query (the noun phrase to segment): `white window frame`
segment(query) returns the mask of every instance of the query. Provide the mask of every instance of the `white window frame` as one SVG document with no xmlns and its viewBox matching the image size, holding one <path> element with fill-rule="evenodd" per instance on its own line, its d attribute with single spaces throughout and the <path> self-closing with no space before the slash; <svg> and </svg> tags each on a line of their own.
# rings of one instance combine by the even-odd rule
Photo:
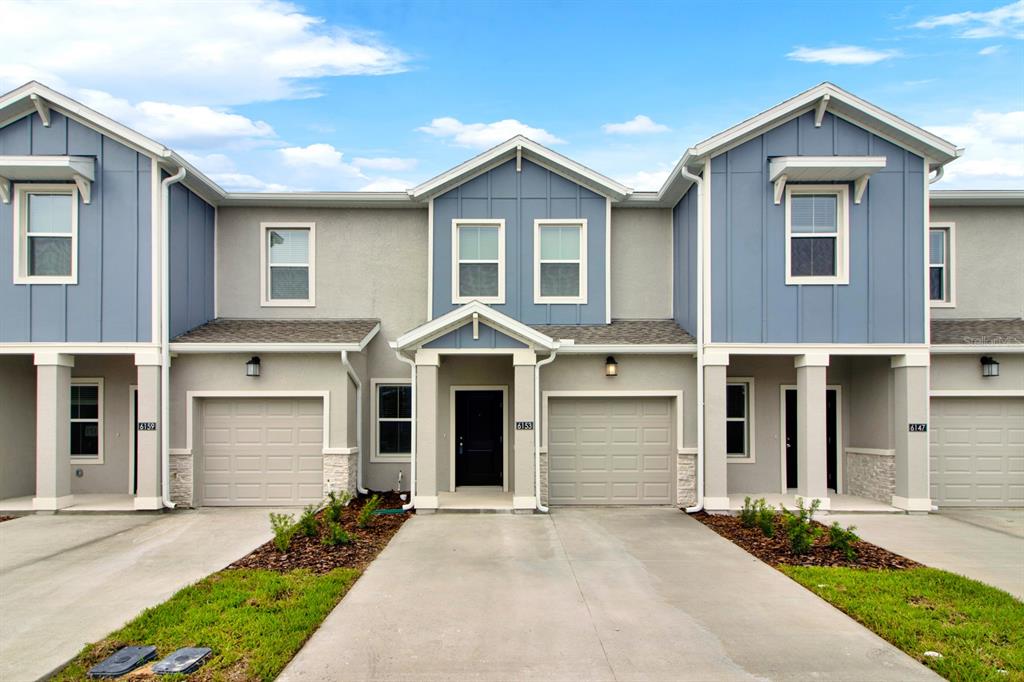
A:
<svg viewBox="0 0 1024 682">
<path fill-rule="evenodd" d="M 849 285 L 849 188 L 847 184 L 820 184 L 818 185 L 787 185 L 785 208 L 785 273 L 787 285 Z M 808 194 L 833 194 L 837 196 L 837 220 L 835 233 L 793 233 L 791 221 L 791 196 Z M 834 237 L 836 241 L 836 273 L 832 276 L 793 276 L 791 268 L 791 256 L 792 240 L 809 237 Z"/>
<path fill-rule="evenodd" d="M 535 219 L 534 224 L 534 232 L 533 236 L 534 244 L 534 304 L 587 304 L 587 218 L 575 219 Z M 540 238 L 541 230 L 544 226 L 574 226 L 580 229 L 580 251 L 578 259 L 568 260 L 541 260 L 541 242 Z M 577 296 L 541 296 L 541 262 L 552 263 L 578 263 L 580 269 L 579 292 Z"/>
<path fill-rule="evenodd" d="M 490 304 L 505 304 L 505 219 L 452 219 L 452 304 L 462 304 L 474 301 Z M 459 266 L 461 262 L 459 258 L 459 245 L 460 229 L 463 225 L 467 227 L 480 226 L 498 226 L 498 292 L 496 296 L 461 296 L 459 286 Z M 464 261 L 468 263 L 493 263 L 492 259 L 484 261 Z"/>
<path fill-rule="evenodd" d="M 755 391 L 755 379 L 751 377 L 728 377 L 726 381 L 726 402 L 728 398 L 728 385 L 744 385 L 746 389 L 746 403 L 745 418 L 729 417 L 726 408 L 726 423 L 741 421 L 746 423 L 746 452 L 743 456 L 726 454 L 727 463 L 756 463 L 755 450 L 755 414 L 756 410 Z"/>
<path fill-rule="evenodd" d="M 316 260 L 316 222 L 260 222 L 260 229 L 260 274 L 260 295 L 261 307 L 315 307 Z M 288 264 L 288 267 L 299 267 L 304 266 L 308 268 L 309 284 L 309 297 L 305 299 L 271 299 L 269 286 L 270 282 L 269 271 L 271 266 L 268 242 L 268 232 L 274 229 L 309 229 L 309 244 L 308 262 L 304 264 Z"/>
<path fill-rule="evenodd" d="M 955 222 L 930 222 L 928 231 L 929 242 L 926 247 L 928 275 L 928 285 L 927 289 L 930 307 L 939 308 L 956 308 L 956 282 L 955 271 L 956 253 Z M 930 295 L 930 270 L 932 266 L 930 256 L 930 237 L 932 230 L 944 230 L 946 239 L 944 268 L 945 298 L 941 300 L 931 300 Z"/>
<path fill-rule="evenodd" d="M 411 453 L 380 453 L 379 448 L 380 439 L 379 434 L 379 429 L 381 421 L 412 422 L 411 412 L 409 418 L 382 418 L 378 417 L 379 403 L 379 386 L 403 385 L 411 386 L 411 378 L 379 378 L 371 380 L 371 422 L 372 426 L 370 458 L 370 462 L 408 462 L 411 458 Z"/>
<path fill-rule="evenodd" d="M 69 423 L 84 423 L 96 421 L 98 430 L 97 448 L 99 453 L 95 456 L 91 455 L 71 455 L 70 460 L 74 465 L 85 464 L 104 464 L 104 378 L 71 377 L 70 386 L 97 386 L 98 399 L 97 404 L 97 419 L 72 419 L 68 413 Z M 70 412 L 70 387 L 69 388 L 68 404 Z M 68 438 L 70 443 L 70 425 Z"/>
<path fill-rule="evenodd" d="M 79 191 L 75 183 L 43 184 L 24 183 L 15 185 L 13 211 L 14 232 L 13 255 L 13 272 L 15 284 L 77 284 L 78 262 Z M 71 238 L 71 265 L 70 274 L 66 276 L 37 276 L 28 274 L 28 196 L 35 193 L 42 194 L 66 194 L 72 197 L 71 231 L 67 233 L 39 233 L 40 236 Z"/>
</svg>

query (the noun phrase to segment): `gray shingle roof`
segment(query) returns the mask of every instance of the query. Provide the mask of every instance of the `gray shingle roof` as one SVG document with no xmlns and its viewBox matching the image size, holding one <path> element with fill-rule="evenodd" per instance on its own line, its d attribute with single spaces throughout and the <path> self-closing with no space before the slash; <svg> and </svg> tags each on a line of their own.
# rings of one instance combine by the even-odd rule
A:
<svg viewBox="0 0 1024 682">
<path fill-rule="evenodd" d="M 1024 344 L 1024 319 L 946 319 L 931 321 L 931 344 L 983 345 Z"/>
<path fill-rule="evenodd" d="M 610 324 L 594 325 L 531 325 L 534 329 L 557 340 L 564 339 L 572 339 L 577 344 L 595 345 L 618 344 L 695 344 L 695 338 L 671 320 L 613 320 Z"/>
<path fill-rule="evenodd" d="M 172 339 L 173 343 L 244 343 L 263 344 L 286 343 L 350 344 L 361 342 L 380 322 L 375 319 L 286 320 L 227 319 L 218 318 Z"/>
</svg>

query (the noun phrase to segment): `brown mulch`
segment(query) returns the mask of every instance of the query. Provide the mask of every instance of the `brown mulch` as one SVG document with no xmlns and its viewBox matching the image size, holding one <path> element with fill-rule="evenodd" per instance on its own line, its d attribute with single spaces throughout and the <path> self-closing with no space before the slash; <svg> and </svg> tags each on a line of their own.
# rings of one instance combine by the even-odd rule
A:
<svg viewBox="0 0 1024 682">
<path fill-rule="evenodd" d="M 262 545 L 246 556 L 232 563 L 229 568 L 263 569 L 282 572 L 298 569 L 307 569 L 317 574 L 323 574 L 337 568 L 365 568 L 387 544 L 405 521 L 410 517 L 410 513 L 374 515 L 367 528 L 359 528 L 356 522 L 357 515 L 369 496 L 362 496 L 349 503 L 342 512 L 341 525 L 352 539 L 351 543 L 332 547 L 322 544 L 321 539 L 327 529 L 322 510 L 317 515 L 320 522 L 318 536 L 310 538 L 297 534 L 293 536 L 287 553 L 279 553 L 272 540 Z M 382 500 L 379 509 L 399 509 L 404 503 L 395 492 L 378 493 Z M 297 521 L 300 515 L 297 511 L 294 516 Z"/>
<path fill-rule="evenodd" d="M 857 553 L 855 562 L 848 561 L 843 553 L 827 546 L 828 538 L 825 526 L 817 521 L 811 522 L 824 530 L 808 554 L 798 555 L 792 552 L 784 529 L 777 519 L 774 537 L 765 537 L 759 528 L 747 528 L 743 526 L 739 517 L 730 515 L 712 515 L 702 511 L 691 515 L 697 520 L 771 566 L 783 565 L 837 567 L 845 567 L 867 569 L 904 569 L 922 566 L 907 558 L 862 540 L 852 544 Z"/>
<path fill-rule="evenodd" d="M 5 515 L 0 515 L 0 522 L 2 522 L 12 520 L 17 517 L 13 516 Z"/>
</svg>

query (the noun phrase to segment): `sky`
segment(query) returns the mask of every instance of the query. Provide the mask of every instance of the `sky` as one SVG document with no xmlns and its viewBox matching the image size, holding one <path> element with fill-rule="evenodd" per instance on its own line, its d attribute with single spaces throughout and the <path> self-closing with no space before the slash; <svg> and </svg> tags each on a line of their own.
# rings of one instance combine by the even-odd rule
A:
<svg viewBox="0 0 1024 682">
<path fill-rule="evenodd" d="M 6 0 L 0 30 L 0 92 L 36 79 L 177 150 L 228 191 L 401 190 L 413 187 L 519 132 L 637 190 L 657 189 L 688 147 L 804 90 L 827 80 L 966 149 L 934 189 L 1024 189 L 1024 1 L 826 2 L 293 2 L 238 0 L 231 2 L 28 2 Z"/>
</svg>

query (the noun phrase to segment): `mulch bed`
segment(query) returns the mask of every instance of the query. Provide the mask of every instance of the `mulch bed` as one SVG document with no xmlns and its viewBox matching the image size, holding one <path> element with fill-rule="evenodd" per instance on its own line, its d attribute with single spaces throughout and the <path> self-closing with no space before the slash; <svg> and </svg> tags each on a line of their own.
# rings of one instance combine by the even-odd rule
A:
<svg viewBox="0 0 1024 682">
<path fill-rule="evenodd" d="M 764 536 L 760 529 L 743 527 L 739 517 L 730 515 L 712 515 L 702 511 L 692 515 L 697 520 L 771 566 L 781 565 L 839 567 L 870 569 L 903 569 L 919 567 L 921 564 L 862 540 L 852 544 L 857 552 L 856 561 L 848 561 L 843 553 L 827 546 L 828 537 L 826 531 L 819 536 L 812 550 L 806 554 L 798 555 L 792 552 L 784 528 L 777 522 L 774 536 L 770 538 Z M 826 526 L 816 521 L 811 522 L 824 530 Z"/>
<path fill-rule="evenodd" d="M 337 568 L 363 568 L 372 561 L 409 517 L 410 513 L 374 515 L 367 528 L 359 528 L 356 522 L 357 515 L 369 496 L 360 496 L 343 509 L 340 523 L 352 539 L 350 543 L 333 547 L 322 544 L 321 537 L 325 532 L 326 525 L 323 519 L 323 509 L 317 514 L 319 521 L 319 536 L 311 538 L 296 534 L 292 539 L 287 553 L 280 553 L 270 540 L 246 556 L 231 564 L 229 568 L 263 569 L 282 572 L 298 569 L 306 569 L 317 574 L 323 574 Z M 379 493 L 382 501 L 379 509 L 396 509 L 405 504 L 396 492 Z M 295 513 L 296 521 L 300 514 Z"/>
<path fill-rule="evenodd" d="M 12 520 L 17 517 L 13 516 L 0 515 L 0 522 L 2 522 Z"/>
</svg>

